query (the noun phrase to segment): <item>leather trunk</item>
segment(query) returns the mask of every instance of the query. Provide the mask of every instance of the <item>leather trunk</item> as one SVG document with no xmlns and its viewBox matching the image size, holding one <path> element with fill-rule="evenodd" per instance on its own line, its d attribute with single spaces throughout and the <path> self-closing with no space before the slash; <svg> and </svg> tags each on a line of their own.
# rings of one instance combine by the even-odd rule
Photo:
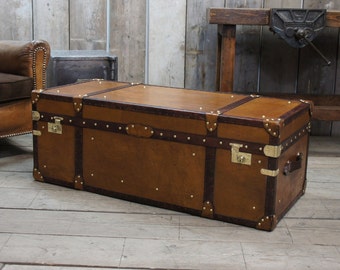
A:
<svg viewBox="0 0 340 270">
<path fill-rule="evenodd" d="M 192 214 L 269 231 L 273 230 L 283 216 L 304 193 L 306 185 L 306 173 L 312 104 L 302 100 L 289 100 L 249 95 L 199 91 L 111 81 L 94 80 L 86 82 L 33 91 L 34 178 L 39 181 L 47 182 Z"/>
</svg>

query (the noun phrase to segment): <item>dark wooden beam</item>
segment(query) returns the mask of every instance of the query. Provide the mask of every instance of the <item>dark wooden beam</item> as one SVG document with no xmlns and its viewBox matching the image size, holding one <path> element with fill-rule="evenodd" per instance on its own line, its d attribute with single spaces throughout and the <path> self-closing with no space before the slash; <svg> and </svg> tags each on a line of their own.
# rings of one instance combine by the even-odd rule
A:
<svg viewBox="0 0 340 270">
<path fill-rule="evenodd" d="M 240 8 L 236 9 L 222 8 L 209 8 L 208 11 L 208 22 L 211 24 L 220 24 L 243 25 L 269 25 L 270 15 L 270 9 L 258 9 Z M 326 26 L 331 27 L 340 27 L 340 10 L 327 10 L 326 15 Z"/>
</svg>

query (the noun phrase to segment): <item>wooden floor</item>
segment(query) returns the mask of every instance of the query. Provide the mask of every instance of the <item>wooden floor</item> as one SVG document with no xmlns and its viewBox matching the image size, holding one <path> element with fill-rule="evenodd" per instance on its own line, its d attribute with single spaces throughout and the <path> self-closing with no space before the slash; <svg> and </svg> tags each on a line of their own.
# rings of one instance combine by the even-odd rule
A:
<svg viewBox="0 0 340 270">
<path fill-rule="evenodd" d="M 244 227 L 201 218 L 88 193 L 34 181 L 32 177 L 32 135 L 26 135 L 0 141 L 0 270 L 29 270 L 132 269 L 286 269 L 340 269 L 340 138 L 331 138 L 312 137 L 308 169 L 308 181 L 306 193 L 289 212 L 273 232 L 266 232 Z"/>
</svg>

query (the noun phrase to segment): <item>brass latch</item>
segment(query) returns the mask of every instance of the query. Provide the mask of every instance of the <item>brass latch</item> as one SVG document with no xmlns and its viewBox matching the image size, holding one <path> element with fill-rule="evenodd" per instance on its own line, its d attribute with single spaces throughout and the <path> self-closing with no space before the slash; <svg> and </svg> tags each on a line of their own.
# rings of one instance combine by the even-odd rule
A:
<svg viewBox="0 0 340 270">
<path fill-rule="evenodd" d="M 239 149 L 244 146 L 241 144 L 233 143 L 228 144 L 231 146 L 231 160 L 234 164 L 235 163 L 246 165 L 251 165 L 251 162 L 252 154 L 243 152 L 240 152 Z"/>
<path fill-rule="evenodd" d="M 53 118 L 55 122 L 53 123 L 49 122 L 48 125 L 48 132 L 58 134 L 62 134 L 62 126 L 61 121 L 64 119 L 61 117 L 56 116 L 54 117 Z"/>
</svg>

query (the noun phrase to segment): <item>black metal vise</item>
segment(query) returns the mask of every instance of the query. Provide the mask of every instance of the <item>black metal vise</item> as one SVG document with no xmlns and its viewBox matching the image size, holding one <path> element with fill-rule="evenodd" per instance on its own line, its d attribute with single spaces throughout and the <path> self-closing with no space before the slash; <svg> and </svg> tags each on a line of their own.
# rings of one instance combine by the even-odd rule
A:
<svg viewBox="0 0 340 270">
<path fill-rule="evenodd" d="M 302 48 L 307 45 L 311 45 L 316 52 L 327 62 L 328 66 L 331 62 L 318 50 L 312 42 L 323 29 L 325 27 L 326 17 L 326 9 L 271 9 L 270 18 L 270 30 L 279 35 L 283 39 L 291 46 L 297 48 Z"/>
</svg>

